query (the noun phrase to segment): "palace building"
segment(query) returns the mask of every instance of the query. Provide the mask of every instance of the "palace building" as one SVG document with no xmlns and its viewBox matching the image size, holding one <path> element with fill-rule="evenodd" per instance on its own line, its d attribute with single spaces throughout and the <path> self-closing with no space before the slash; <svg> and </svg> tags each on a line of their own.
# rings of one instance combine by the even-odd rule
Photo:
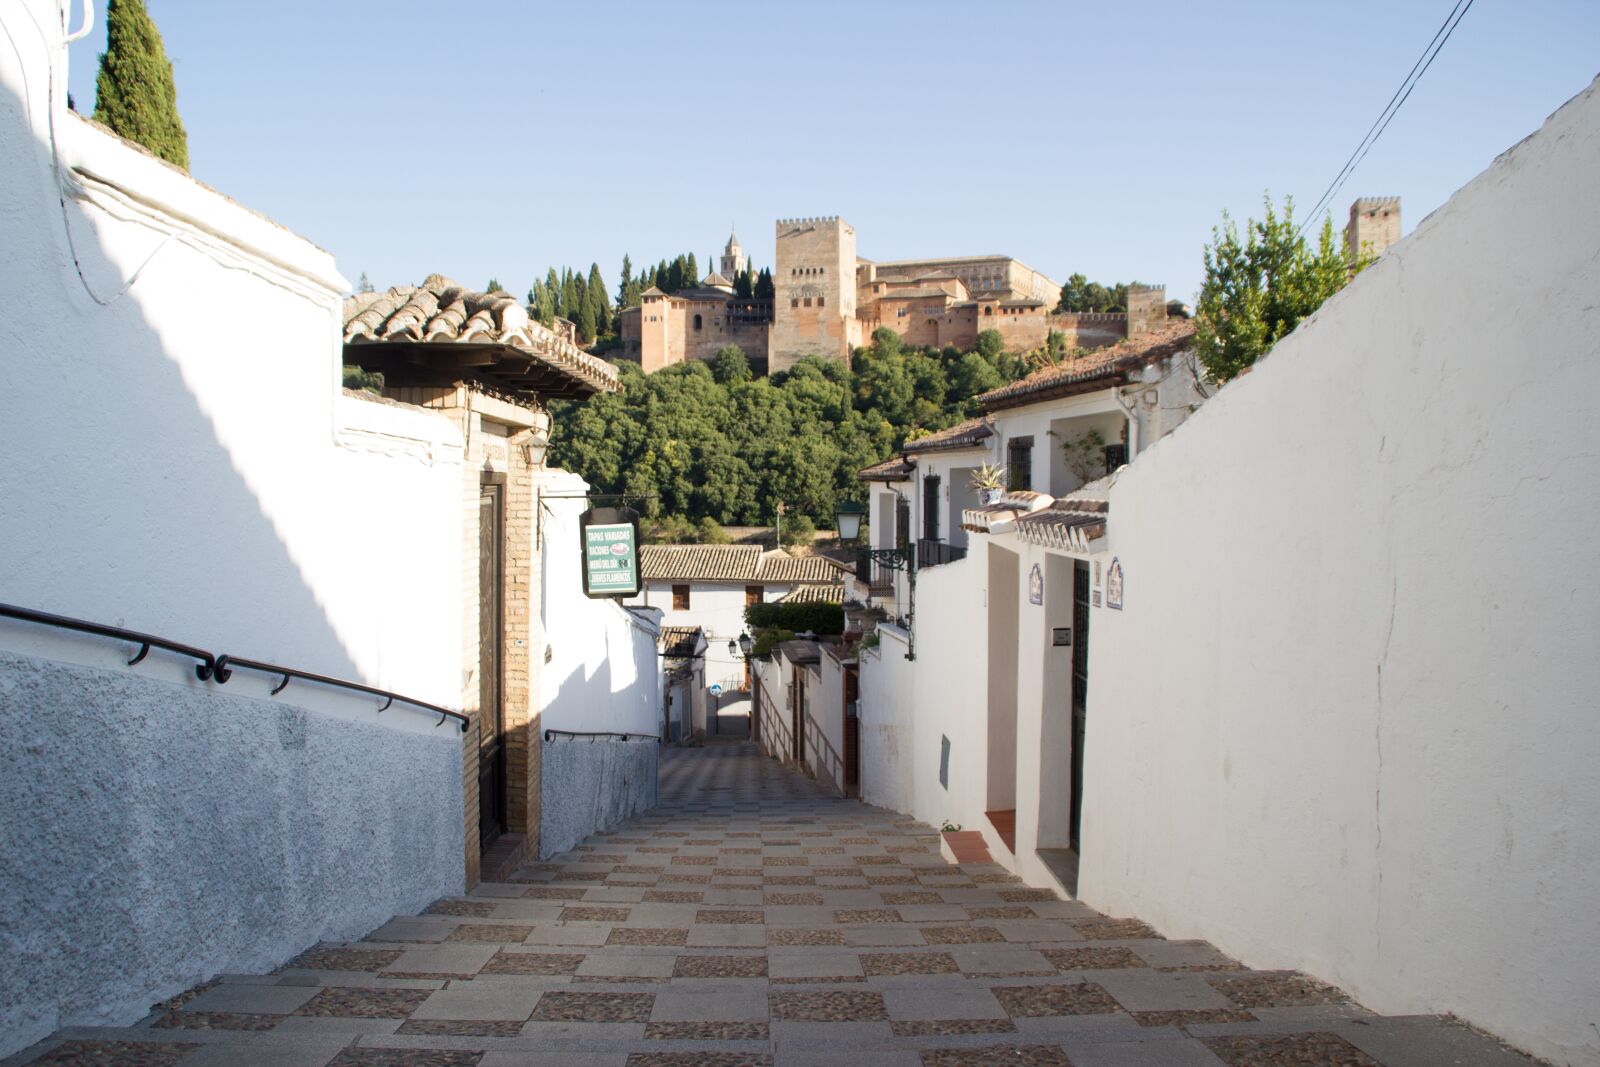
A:
<svg viewBox="0 0 1600 1067">
<path fill-rule="evenodd" d="M 1096 348 L 1139 336 L 1166 320 L 1167 302 L 1163 285 L 1130 285 L 1126 312 L 1057 312 L 1062 284 L 1014 258 L 1002 254 L 878 262 L 858 256 L 856 228 L 838 216 L 778 219 L 772 299 L 737 297 L 731 280 L 749 264 L 736 235 L 731 235 L 721 257 L 721 270 L 705 276 L 696 286 L 668 294 L 655 287 L 644 293 L 641 304 L 618 314 L 623 357 L 639 361 L 646 374 L 689 359 L 708 361 L 727 345 L 738 345 L 757 369 L 776 374 L 810 355 L 846 360 L 881 327 L 891 328 L 909 345 L 973 349 L 980 332 L 998 330 L 1009 350 L 1027 351 L 1043 346 L 1051 332 L 1058 332 L 1068 348 Z M 1353 244 L 1372 256 L 1399 238 L 1398 198 L 1360 200 L 1352 208 L 1349 230 Z"/>
</svg>

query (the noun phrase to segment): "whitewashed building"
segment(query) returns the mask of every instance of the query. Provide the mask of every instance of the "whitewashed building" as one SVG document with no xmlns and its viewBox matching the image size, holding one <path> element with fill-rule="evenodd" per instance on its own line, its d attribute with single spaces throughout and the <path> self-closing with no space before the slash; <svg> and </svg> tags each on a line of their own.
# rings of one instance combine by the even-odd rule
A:
<svg viewBox="0 0 1600 1067">
<path fill-rule="evenodd" d="M 1596 719 L 1599 560 L 1600 408 L 1600 199 L 1570 195 L 1600 183 L 1600 83 L 1594 84 L 1457 194 L 1192 416 L 1156 394 L 1157 417 L 1190 416 L 1159 441 L 1141 434 L 1130 463 L 1085 486 L 1050 486 L 1047 505 L 967 510 L 965 558 L 918 571 L 913 627 L 880 627 L 881 646 L 861 653 L 862 782 L 864 799 L 982 833 L 991 856 L 1033 884 L 1071 893 L 1108 914 L 1139 914 L 1169 938 L 1203 938 L 1255 968 L 1296 968 L 1337 984 L 1382 1013 L 1452 1013 L 1552 1062 L 1600 1064 L 1592 1007 L 1600 1001 L 1600 916 L 1590 904 L 1600 880 L 1600 728 Z M 1025 432 L 1021 425 L 989 395 L 996 438 Z M 997 399 L 1040 395 L 1027 381 Z"/>
<path fill-rule="evenodd" d="M 746 631 L 745 610 L 750 604 L 782 602 L 843 602 L 847 568 L 821 556 L 794 557 L 783 551 L 766 551 L 755 545 L 646 545 L 641 550 L 642 593 L 627 603 L 661 609 L 666 627 L 700 627 L 705 639 L 705 684 L 725 692 L 749 689 L 746 663 L 735 642 Z"/>
</svg>

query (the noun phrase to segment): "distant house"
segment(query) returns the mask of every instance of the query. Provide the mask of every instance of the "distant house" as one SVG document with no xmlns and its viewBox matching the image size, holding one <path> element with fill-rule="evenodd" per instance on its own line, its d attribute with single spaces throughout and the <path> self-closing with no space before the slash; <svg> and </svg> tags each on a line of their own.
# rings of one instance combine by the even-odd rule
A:
<svg viewBox="0 0 1600 1067">
<path fill-rule="evenodd" d="M 627 603 L 661 609 L 665 627 L 700 627 L 706 640 L 705 681 L 730 690 L 749 688 L 743 657 L 728 647 L 745 630 L 744 609 L 751 604 L 778 602 L 840 602 L 845 598 L 845 567 L 824 557 L 796 557 L 782 551 L 766 551 L 755 545 L 646 545 L 641 552 L 642 593 Z"/>
<path fill-rule="evenodd" d="M 667 740 L 677 741 L 706 732 L 705 654 L 707 646 L 704 632 L 700 626 L 662 626 L 658 640 L 659 648 L 664 735 Z"/>
</svg>

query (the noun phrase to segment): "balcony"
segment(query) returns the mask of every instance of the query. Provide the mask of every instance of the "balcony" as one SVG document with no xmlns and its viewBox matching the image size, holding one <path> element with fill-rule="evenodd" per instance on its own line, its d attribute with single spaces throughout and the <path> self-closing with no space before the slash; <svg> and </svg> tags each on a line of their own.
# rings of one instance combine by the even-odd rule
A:
<svg viewBox="0 0 1600 1067">
<path fill-rule="evenodd" d="M 921 568 L 931 567 L 962 560 L 967 554 L 967 548 L 950 545 L 941 540 L 924 538 L 917 541 L 917 566 Z"/>
</svg>

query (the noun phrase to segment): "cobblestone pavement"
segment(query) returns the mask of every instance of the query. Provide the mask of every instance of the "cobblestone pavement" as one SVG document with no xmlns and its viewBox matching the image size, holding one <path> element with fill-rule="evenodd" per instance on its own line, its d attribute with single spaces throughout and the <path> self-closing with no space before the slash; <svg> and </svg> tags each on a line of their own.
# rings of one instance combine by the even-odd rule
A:
<svg viewBox="0 0 1600 1067">
<path fill-rule="evenodd" d="M 930 827 L 891 812 L 835 798 L 742 743 L 668 753 L 663 764 L 660 807 L 549 862 L 527 866 L 512 882 L 482 884 L 469 897 L 439 900 L 420 916 L 396 918 L 354 944 L 319 944 L 271 975 L 227 975 L 163 1007 L 135 1027 L 68 1029 L 13 1059 L 15 1064 L 323 1067 L 327 1065 L 639 1067 L 658 1065 L 898 1065 L 1071 1064 L 1078 1067 L 1338 1065 L 1342 1067 L 1497 1067 L 1534 1062 L 1443 1018 L 1380 1018 L 1304 974 L 1251 971 L 1203 942 L 1169 941 L 1136 919 L 1108 916 L 1021 884 L 995 866 L 949 866 Z"/>
</svg>

